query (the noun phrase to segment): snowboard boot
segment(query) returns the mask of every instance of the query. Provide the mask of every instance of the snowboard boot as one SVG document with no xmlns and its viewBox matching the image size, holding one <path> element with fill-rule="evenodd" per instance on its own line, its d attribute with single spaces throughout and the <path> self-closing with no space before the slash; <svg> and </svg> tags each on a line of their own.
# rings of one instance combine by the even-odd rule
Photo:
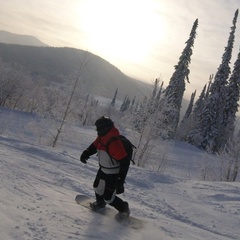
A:
<svg viewBox="0 0 240 240">
<path fill-rule="evenodd" d="M 106 204 L 106 202 L 104 201 L 96 201 L 92 203 L 90 203 L 90 208 L 94 211 L 99 211 L 101 209 L 105 208 Z"/>
<path fill-rule="evenodd" d="M 110 205 L 114 207 L 119 211 L 118 214 L 117 213 L 115 217 L 116 219 L 122 221 L 120 220 L 127 219 L 129 217 L 130 213 L 129 204 L 118 197 L 116 196 L 114 200 Z"/>
<path fill-rule="evenodd" d="M 104 208 L 106 205 L 106 203 L 103 196 L 96 193 L 95 192 L 96 201 L 92 203 L 90 203 L 90 207 L 93 211 L 97 211 Z"/>
<path fill-rule="evenodd" d="M 130 213 L 129 205 L 128 202 L 123 202 L 123 206 L 121 210 L 119 211 L 118 216 L 119 219 L 125 219 L 129 217 Z"/>
</svg>

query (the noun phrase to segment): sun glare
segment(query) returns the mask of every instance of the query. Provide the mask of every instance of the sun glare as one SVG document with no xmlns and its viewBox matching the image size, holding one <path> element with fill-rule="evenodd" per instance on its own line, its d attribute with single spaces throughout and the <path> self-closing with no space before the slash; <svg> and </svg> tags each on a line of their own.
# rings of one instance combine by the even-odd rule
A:
<svg viewBox="0 0 240 240">
<path fill-rule="evenodd" d="M 164 23 L 155 11 L 153 7 L 154 2 L 147 0 L 123 0 L 119 1 L 105 0 L 99 1 L 87 0 L 79 6 L 79 18 L 78 20 L 81 28 L 86 36 L 88 43 L 90 47 L 89 51 L 97 52 L 102 56 L 108 56 L 108 59 L 122 60 L 137 63 L 145 59 L 155 45 L 160 43 L 163 34 L 165 30 Z"/>
</svg>

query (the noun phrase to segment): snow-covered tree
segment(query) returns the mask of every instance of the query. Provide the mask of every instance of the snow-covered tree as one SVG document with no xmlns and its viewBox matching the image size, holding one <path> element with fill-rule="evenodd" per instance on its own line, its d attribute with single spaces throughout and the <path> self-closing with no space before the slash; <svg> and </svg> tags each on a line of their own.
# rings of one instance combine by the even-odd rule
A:
<svg viewBox="0 0 240 240">
<path fill-rule="evenodd" d="M 224 115 L 226 104 L 227 81 L 230 74 L 230 61 L 232 56 L 232 52 L 234 41 L 235 35 L 236 25 L 238 14 L 238 10 L 237 10 L 233 19 L 233 24 L 225 51 L 222 57 L 222 62 L 219 67 L 214 79 L 213 83 L 211 84 L 209 96 L 206 101 L 204 108 L 200 116 L 198 129 L 196 134 L 202 136 L 198 139 L 197 146 L 210 151 L 215 152 L 219 151 L 222 146 L 224 136 L 222 136 L 223 127 L 226 126 Z"/>
<path fill-rule="evenodd" d="M 218 166 L 219 172 L 219 181 L 225 181 L 232 182 L 236 181 L 240 168 L 240 155 L 239 151 L 240 143 L 240 131 L 236 134 L 231 136 L 228 140 L 221 152 L 220 152 L 218 156 L 219 162 L 219 168 Z"/>
<path fill-rule="evenodd" d="M 138 108 L 134 111 L 133 115 L 132 124 L 134 125 L 134 129 L 138 131 L 139 132 L 141 132 L 144 127 L 146 126 L 147 122 L 148 119 L 152 117 L 153 114 L 157 111 L 158 111 L 159 103 L 162 89 L 162 85 L 160 86 L 159 87 L 160 81 L 161 80 L 157 78 L 156 80 L 155 78 L 153 85 L 153 89 L 152 93 L 150 97 L 145 96 L 143 100 L 138 106 Z"/>
<path fill-rule="evenodd" d="M 156 102 L 159 102 L 162 96 L 163 88 L 164 81 L 163 83 L 163 80 L 158 90 L 158 92 L 156 96 Z"/>
<path fill-rule="evenodd" d="M 81 121 L 83 126 L 89 124 L 97 119 L 97 117 L 96 110 L 98 105 L 98 101 L 94 99 L 94 98 L 89 95 L 87 95 L 84 105 L 81 111 L 81 115 L 80 120 Z"/>
<path fill-rule="evenodd" d="M 175 135 L 179 121 L 180 116 L 180 112 L 183 96 L 185 89 L 185 81 L 186 79 L 188 83 L 189 81 L 189 75 L 190 71 L 189 69 L 189 65 L 191 61 L 191 56 L 193 52 L 192 49 L 194 45 L 194 41 L 196 37 L 196 32 L 198 25 L 198 19 L 196 19 L 191 30 L 189 39 L 187 40 L 186 45 L 179 59 L 179 61 L 177 65 L 175 65 L 175 70 L 170 80 L 169 84 L 165 90 L 164 93 L 164 101 L 165 101 L 172 106 L 171 110 L 167 109 L 165 110 L 166 120 L 165 124 L 172 129 L 169 133 L 169 137 L 171 138 Z"/>
<path fill-rule="evenodd" d="M 205 99 L 207 99 L 209 95 L 211 86 L 212 84 L 212 82 L 214 78 L 214 74 L 211 74 L 209 78 L 209 82 L 208 86 L 206 90 Z"/>
<path fill-rule="evenodd" d="M 1 58 L 0 59 L 0 106 L 5 106 L 10 108 L 14 108 L 15 105 L 16 107 L 16 101 L 20 101 L 18 100 L 23 96 L 25 91 L 28 89 L 28 85 L 31 81 L 29 74 L 24 71 L 20 66 L 13 65 L 3 62 Z"/>
<path fill-rule="evenodd" d="M 120 108 L 120 111 L 123 112 L 127 111 L 130 105 L 130 100 L 128 96 L 125 96 L 124 100 Z"/>
<path fill-rule="evenodd" d="M 213 77 L 213 75 L 210 75 L 208 85 L 204 85 L 203 89 L 197 101 L 195 102 L 193 110 L 189 118 L 189 126 L 187 134 L 186 140 L 190 143 L 197 146 L 197 145 L 201 138 L 201 131 L 199 131 L 200 126 L 199 122 L 200 120 L 200 116 L 204 108 L 206 100 L 209 95 L 209 91 Z"/>
<path fill-rule="evenodd" d="M 143 167 L 148 163 L 149 157 L 153 150 L 159 143 L 159 141 L 163 141 L 160 136 L 166 136 L 169 130 L 162 124 L 165 120 L 164 109 L 170 109 L 170 106 L 164 105 L 162 104 L 169 104 L 166 102 L 161 102 L 162 83 L 160 86 L 160 80 L 156 79 L 153 84 L 153 89 L 152 94 L 149 98 L 145 98 L 138 109 L 134 114 L 132 119 L 133 129 L 137 131 L 139 135 L 138 142 L 136 143 L 137 149 L 136 153 L 134 157 L 136 160 L 137 165 Z M 160 166 L 160 163 L 157 164 Z"/>
<path fill-rule="evenodd" d="M 118 92 L 118 87 L 115 92 L 114 96 L 111 102 L 110 106 L 113 107 L 115 106 L 117 96 Z"/>
<path fill-rule="evenodd" d="M 223 145 L 232 137 L 234 133 L 236 114 L 238 110 L 238 106 L 240 86 L 240 53 L 239 51 L 238 56 L 236 62 L 235 62 L 233 71 L 229 80 L 229 83 L 226 88 L 226 99 L 224 111 L 224 121 L 223 130 L 225 130 L 221 132 L 222 136 L 221 137 L 223 140 L 222 145 Z"/>
<path fill-rule="evenodd" d="M 177 138 L 181 139 L 182 140 L 186 140 L 187 135 L 190 127 L 191 125 L 191 119 L 190 117 L 192 113 L 194 102 L 195 97 L 196 93 L 196 90 L 192 93 L 191 98 L 188 107 L 184 116 L 178 128 L 177 133 Z"/>
<path fill-rule="evenodd" d="M 130 107 L 130 109 L 131 113 L 134 111 L 136 99 L 136 97 L 135 95 L 131 102 Z"/>
</svg>

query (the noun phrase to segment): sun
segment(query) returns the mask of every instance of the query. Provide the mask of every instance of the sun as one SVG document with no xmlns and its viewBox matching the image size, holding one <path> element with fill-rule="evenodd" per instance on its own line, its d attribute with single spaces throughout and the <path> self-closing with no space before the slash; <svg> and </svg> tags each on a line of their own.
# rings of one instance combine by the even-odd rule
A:
<svg viewBox="0 0 240 240">
<path fill-rule="evenodd" d="M 90 51 L 97 52 L 102 56 L 108 57 L 108 59 L 112 59 L 133 62 L 137 64 L 147 57 L 149 53 L 156 44 L 160 44 L 160 42 L 165 30 L 164 23 L 155 10 L 154 5 L 154 1 L 148 0 L 104 0 L 100 1 L 96 0 L 83 1 L 79 7 L 80 12 L 78 22 L 79 20 L 80 27 L 87 40 Z"/>
</svg>

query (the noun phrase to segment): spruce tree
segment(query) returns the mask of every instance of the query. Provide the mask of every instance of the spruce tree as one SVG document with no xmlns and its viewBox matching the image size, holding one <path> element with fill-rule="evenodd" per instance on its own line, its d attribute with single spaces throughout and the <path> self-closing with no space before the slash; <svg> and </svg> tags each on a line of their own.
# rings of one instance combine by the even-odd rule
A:
<svg viewBox="0 0 240 240">
<path fill-rule="evenodd" d="M 164 82 L 162 82 L 160 86 L 157 94 L 155 100 L 156 103 L 160 103 L 159 102 L 162 96 L 163 86 Z"/>
<path fill-rule="evenodd" d="M 123 112 L 126 110 L 126 106 L 127 96 L 125 96 L 124 100 L 120 108 L 120 111 Z"/>
<path fill-rule="evenodd" d="M 210 90 L 212 83 L 212 79 L 213 81 L 214 76 L 212 73 L 209 78 L 209 83 L 206 91 L 205 98 L 206 100 L 208 98 Z"/>
<path fill-rule="evenodd" d="M 222 133 L 222 136 L 221 136 L 223 140 L 222 145 L 224 146 L 227 141 L 233 137 L 234 131 L 234 127 L 236 116 L 237 110 L 238 112 L 238 107 L 240 84 L 240 53 L 239 51 L 238 56 L 236 62 L 235 62 L 233 71 L 231 76 L 229 80 L 229 83 L 226 89 L 226 102 L 224 110 L 224 117 L 223 122 L 224 130 L 220 133 Z"/>
<path fill-rule="evenodd" d="M 135 104 L 136 100 L 136 96 L 135 95 L 131 103 L 130 108 L 131 113 L 134 109 Z"/>
<path fill-rule="evenodd" d="M 200 142 L 197 143 L 198 147 L 208 150 L 212 152 L 216 152 L 220 150 L 223 141 L 221 131 L 223 131 L 224 123 L 225 125 L 224 118 L 224 112 L 226 101 L 226 97 L 227 81 L 230 74 L 230 63 L 235 35 L 236 25 L 238 14 L 238 10 L 237 10 L 233 19 L 233 25 L 231 28 L 230 36 L 229 37 L 227 46 L 224 53 L 222 57 L 222 61 L 214 78 L 214 80 L 210 88 L 209 96 L 206 101 L 205 107 L 200 115 L 200 124 L 198 128 L 202 137 L 201 136 Z"/>
<path fill-rule="evenodd" d="M 124 100 L 120 108 L 120 111 L 123 112 L 127 111 L 130 105 L 130 100 L 128 96 L 125 96 Z"/>
<path fill-rule="evenodd" d="M 209 80 L 208 86 L 206 85 L 204 85 L 203 89 L 197 101 L 195 102 L 193 110 L 190 117 L 190 126 L 188 130 L 187 137 L 187 141 L 192 144 L 196 146 L 198 146 L 199 142 L 202 142 L 199 140 L 203 138 L 201 130 L 201 127 L 199 123 L 201 114 L 203 111 L 205 104 L 207 97 L 208 99 L 209 94 L 209 90 L 212 82 L 213 76 L 214 75 L 210 75 Z"/>
<path fill-rule="evenodd" d="M 187 136 L 189 129 L 189 128 L 191 124 L 190 122 L 191 120 L 190 116 L 191 116 L 194 103 L 195 96 L 196 94 L 196 90 L 192 93 L 191 98 L 188 107 L 184 116 L 182 120 L 180 125 L 179 125 L 177 133 L 177 137 L 182 140 L 185 140 Z"/>
<path fill-rule="evenodd" d="M 118 92 L 118 87 L 115 92 L 114 96 L 111 102 L 110 106 L 113 107 L 115 106 L 117 96 Z"/>
<path fill-rule="evenodd" d="M 193 25 L 190 35 L 189 39 L 187 40 L 186 45 L 180 57 L 177 65 L 174 66 L 175 70 L 170 80 L 169 84 L 165 90 L 163 99 L 166 101 L 168 106 L 171 106 L 171 109 L 166 109 L 165 112 L 166 118 L 165 123 L 166 127 L 170 128 L 169 134 L 169 138 L 173 138 L 176 132 L 179 121 L 181 105 L 185 88 L 185 80 L 189 81 L 189 75 L 190 71 L 189 69 L 189 65 L 191 61 L 192 50 L 196 36 L 196 30 L 198 26 L 198 19 L 196 19 Z"/>
</svg>

